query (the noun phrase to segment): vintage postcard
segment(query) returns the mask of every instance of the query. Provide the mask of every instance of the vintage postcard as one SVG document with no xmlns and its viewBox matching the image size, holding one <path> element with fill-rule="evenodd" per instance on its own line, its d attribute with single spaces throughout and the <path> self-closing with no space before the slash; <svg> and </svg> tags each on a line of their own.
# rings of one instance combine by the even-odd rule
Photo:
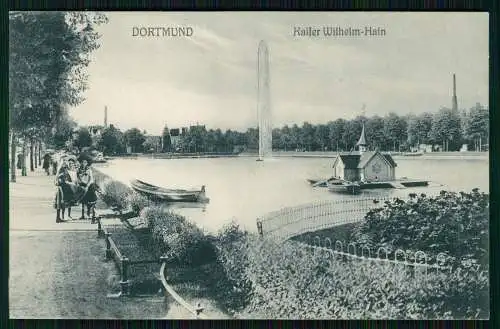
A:
<svg viewBox="0 0 500 329">
<path fill-rule="evenodd" d="M 9 309 L 11 318 L 165 319 L 489 319 L 489 293 L 489 44 L 488 13 L 274 12 L 28 12 L 9 12 L 9 74 L 10 256 Z"/>
</svg>

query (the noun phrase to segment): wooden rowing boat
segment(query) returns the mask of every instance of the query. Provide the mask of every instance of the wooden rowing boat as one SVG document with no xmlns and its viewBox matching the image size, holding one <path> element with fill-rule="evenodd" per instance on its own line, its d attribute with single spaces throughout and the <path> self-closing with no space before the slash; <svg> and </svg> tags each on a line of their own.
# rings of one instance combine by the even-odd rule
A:
<svg viewBox="0 0 500 329">
<path fill-rule="evenodd" d="M 345 181 L 341 180 L 335 180 L 333 181 L 328 181 L 326 182 L 328 190 L 331 192 L 342 193 L 355 194 L 359 194 L 361 191 L 360 185 L 358 183 Z"/>
<path fill-rule="evenodd" d="M 195 202 L 202 201 L 206 200 L 205 191 L 205 185 L 199 190 L 171 189 L 169 189 L 153 185 L 137 179 L 131 180 L 131 186 L 135 191 L 144 195 L 152 199 L 161 200 L 171 202 Z"/>
<path fill-rule="evenodd" d="M 337 180 L 333 177 L 331 177 L 327 179 L 315 178 L 311 179 L 307 179 L 308 183 L 314 187 L 327 187 L 327 182 Z"/>
</svg>

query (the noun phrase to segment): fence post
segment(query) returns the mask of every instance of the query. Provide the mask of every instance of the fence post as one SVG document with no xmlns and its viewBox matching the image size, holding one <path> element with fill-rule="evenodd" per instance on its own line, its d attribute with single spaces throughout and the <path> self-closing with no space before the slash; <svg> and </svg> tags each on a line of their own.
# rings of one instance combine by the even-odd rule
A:
<svg viewBox="0 0 500 329">
<path fill-rule="evenodd" d="M 262 221 L 259 219 L 257 219 L 257 227 L 259 236 L 261 237 L 263 236 Z"/>
<path fill-rule="evenodd" d="M 106 243 L 106 250 L 105 254 L 106 260 L 110 260 L 111 258 L 111 244 L 110 239 L 111 233 L 110 233 L 106 231 L 105 233 L 104 231 Z"/>
<path fill-rule="evenodd" d="M 98 232 L 98 238 L 101 237 L 102 237 L 103 233 L 102 227 L 101 220 L 100 218 L 97 218 L 97 222 L 98 226 L 97 230 Z"/>
<path fill-rule="evenodd" d="M 129 295 L 129 286 L 128 275 L 129 259 L 125 257 L 124 256 L 121 260 L 121 282 L 120 280 L 121 291 L 122 295 Z"/>
</svg>

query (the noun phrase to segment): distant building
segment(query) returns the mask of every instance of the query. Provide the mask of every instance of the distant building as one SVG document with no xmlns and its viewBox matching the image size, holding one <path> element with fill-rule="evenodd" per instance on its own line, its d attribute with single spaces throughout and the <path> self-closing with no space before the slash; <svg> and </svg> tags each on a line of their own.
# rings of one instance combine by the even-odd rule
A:
<svg viewBox="0 0 500 329">
<path fill-rule="evenodd" d="M 432 152 L 433 150 L 433 145 L 431 144 L 419 144 L 419 145 L 414 147 L 410 147 L 410 151 L 413 152 L 421 152 L 425 153 Z"/>
<path fill-rule="evenodd" d="M 198 125 L 193 125 L 189 127 L 190 132 L 191 131 L 197 129 L 203 130 L 206 129 L 205 125 L 200 125 L 196 124 Z"/>
<path fill-rule="evenodd" d="M 443 146 L 441 145 L 436 145 L 438 144 L 434 145 L 433 146 L 433 152 L 443 152 L 444 150 Z"/>
<path fill-rule="evenodd" d="M 198 129 L 201 130 L 206 130 L 205 125 L 200 125 L 196 124 L 198 125 L 192 125 L 188 127 L 174 128 L 173 128 L 169 130 L 171 145 L 173 150 L 176 151 L 180 151 L 182 147 L 182 138 L 188 134 L 190 132 L 192 132 Z"/>
<path fill-rule="evenodd" d="M 174 129 L 170 129 L 169 134 L 170 132 L 170 139 L 173 150 L 177 150 L 181 145 L 181 138 L 180 129 L 178 128 Z"/>
<path fill-rule="evenodd" d="M 367 151 L 367 145 L 364 124 L 363 126 L 360 138 L 357 144 L 359 150 L 357 152 L 339 153 L 334 162 L 333 167 L 333 176 L 348 181 L 388 181 L 395 180 L 395 169 L 397 165 L 390 154 L 383 154 L 377 150 L 373 151 Z"/>
</svg>

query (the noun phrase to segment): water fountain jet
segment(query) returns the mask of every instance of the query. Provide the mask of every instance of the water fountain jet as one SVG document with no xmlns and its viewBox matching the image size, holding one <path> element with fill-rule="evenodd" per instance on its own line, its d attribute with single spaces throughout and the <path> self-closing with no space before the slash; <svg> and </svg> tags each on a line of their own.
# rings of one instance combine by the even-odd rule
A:
<svg viewBox="0 0 500 329">
<path fill-rule="evenodd" d="M 259 126 L 259 157 L 257 161 L 262 161 L 266 158 L 270 158 L 272 155 L 272 125 L 270 103 L 269 63 L 269 51 L 265 41 L 261 40 L 258 47 L 258 68 L 257 66 L 258 94 L 257 107 Z"/>
</svg>

